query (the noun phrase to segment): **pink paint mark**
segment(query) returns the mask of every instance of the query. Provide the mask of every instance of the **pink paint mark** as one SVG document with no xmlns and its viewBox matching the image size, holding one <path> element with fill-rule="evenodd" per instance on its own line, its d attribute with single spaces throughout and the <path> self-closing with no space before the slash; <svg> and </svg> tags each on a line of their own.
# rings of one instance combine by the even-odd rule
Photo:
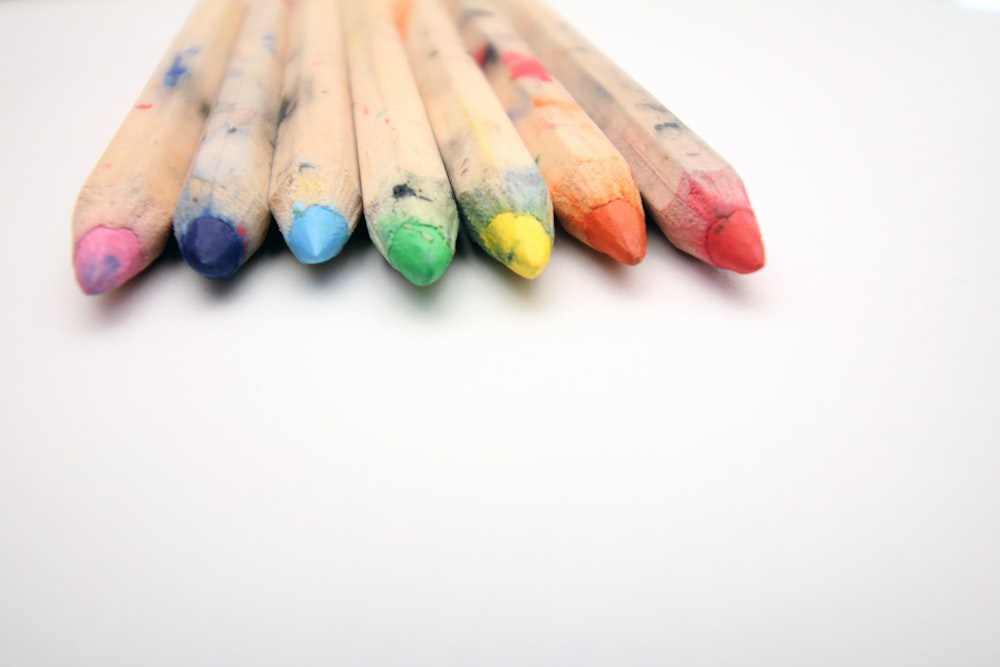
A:
<svg viewBox="0 0 1000 667">
<path fill-rule="evenodd" d="M 511 80 L 516 80 L 520 78 L 530 78 L 542 81 L 551 81 L 551 75 L 542 63 L 535 57 L 531 55 L 514 52 L 507 52 L 501 55 L 501 60 L 510 72 L 510 76 Z"/>
<path fill-rule="evenodd" d="M 760 231 L 740 179 L 731 168 L 714 172 L 693 172 L 685 174 L 678 185 L 675 198 L 662 213 L 663 220 L 658 220 L 670 240 L 679 248 L 717 267 L 743 273 L 754 272 L 764 266 L 765 256 Z"/>
<path fill-rule="evenodd" d="M 139 104 L 135 105 L 135 109 L 142 110 L 146 110 L 150 109 L 154 106 L 153 105 L 148 103 L 141 103 L 143 104 Z"/>
<path fill-rule="evenodd" d="M 365 104 L 363 108 L 363 112 L 366 116 L 370 114 L 369 108 L 367 104 Z"/>
<path fill-rule="evenodd" d="M 87 294 L 99 294 L 115 289 L 140 272 L 146 264 L 143 257 L 141 244 L 135 232 L 127 228 L 116 228 L 97 226 L 81 237 L 75 245 L 73 262 L 77 280 L 82 290 Z"/>
<path fill-rule="evenodd" d="M 103 167 L 106 169 L 111 169 L 113 165 L 113 163 L 109 162 L 107 162 L 103 164 Z"/>
<path fill-rule="evenodd" d="M 484 64 L 489 50 L 489 44 L 484 44 L 471 54 L 476 63 L 482 68 Z"/>
<path fill-rule="evenodd" d="M 721 220 L 727 218 L 739 209 L 749 209 L 749 204 L 742 186 L 738 181 L 738 177 L 726 178 L 727 174 L 720 174 L 709 172 L 692 172 L 684 175 L 678 187 L 678 195 L 683 195 L 683 203 L 703 221 L 705 227 L 711 227 Z"/>
<path fill-rule="evenodd" d="M 236 230 L 240 237 L 245 239 L 246 235 L 246 230 L 244 226 L 240 225 L 236 227 Z"/>
</svg>

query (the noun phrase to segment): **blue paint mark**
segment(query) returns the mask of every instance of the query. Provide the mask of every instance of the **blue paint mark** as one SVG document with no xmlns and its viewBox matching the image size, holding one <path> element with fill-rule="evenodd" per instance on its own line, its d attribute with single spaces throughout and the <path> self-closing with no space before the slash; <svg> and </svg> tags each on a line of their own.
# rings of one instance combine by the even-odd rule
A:
<svg viewBox="0 0 1000 667">
<path fill-rule="evenodd" d="M 84 272 L 84 281 L 88 284 L 94 284 L 98 282 L 98 271 L 101 267 L 99 263 L 95 262 L 90 262 L 86 264 Z"/>
<path fill-rule="evenodd" d="M 173 61 L 170 67 L 164 75 L 164 85 L 169 88 L 175 88 L 182 78 L 188 76 L 190 72 L 184 63 L 181 55 L 177 55 Z"/>
<path fill-rule="evenodd" d="M 186 49 L 185 54 L 191 56 L 197 55 L 201 51 L 201 47 L 197 46 L 193 46 Z"/>
<path fill-rule="evenodd" d="M 273 55 L 277 55 L 276 54 L 274 43 L 274 34 L 269 33 L 262 36 L 262 42 L 266 50 Z"/>
<path fill-rule="evenodd" d="M 100 292 L 106 291 L 114 287 L 112 280 L 121 267 L 121 263 L 116 256 L 110 254 L 102 256 L 99 260 L 89 262 L 83 272 L 83 281 Z M 100 287 L 105 285 L 111 285 L 106 287 Z"/>
</svg>

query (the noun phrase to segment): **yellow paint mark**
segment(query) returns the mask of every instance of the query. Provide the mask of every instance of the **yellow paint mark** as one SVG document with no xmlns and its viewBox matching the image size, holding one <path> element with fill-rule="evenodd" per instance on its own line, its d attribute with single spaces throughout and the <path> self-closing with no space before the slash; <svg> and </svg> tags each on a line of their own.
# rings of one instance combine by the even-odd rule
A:
<svg viewBox="0 0 1000 667">
<path fill-rule="evenodd" d="M 533 216 L 506 212 L 495 216 L 485 228 L 482 235 L 482 239 L 488 250 L 518 275 L 530 279 L 537 277 L 549 261 L 554 241 L 538 219 Z"/>
<path fill-rule="evenodd" d="M 483 152 L 486 162 L 492 162 L 492 155 L 487 137 L 487 129 L 483 120 L 472 115 L 466 107 L 462 104 L 461 110 L 466 122 L 479 144 Z"/>
<path fill-rule="evenodd" d="M 323 179 L 314 175 L 304 176 L 300 175 L 298 182 L 300 195 L 309 195 L 316 200 L 320 200 L 326 192 L 328 188 L 327 182 Z"/>
</svg>

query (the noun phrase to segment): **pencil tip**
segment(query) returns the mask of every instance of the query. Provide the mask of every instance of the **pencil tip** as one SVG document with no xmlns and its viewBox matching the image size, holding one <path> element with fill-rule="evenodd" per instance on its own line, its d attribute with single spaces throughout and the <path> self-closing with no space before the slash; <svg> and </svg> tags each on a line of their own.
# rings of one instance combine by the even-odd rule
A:
<svg viewBox="0 0 1000 667">
<path fill-rule="evenodd" d="M 234 226 L 215 217 L 207 216 L 194 219 L 180 236 L 179 244 L 182 255 L 189 265 L 201 274 L 210 278 L 224 278 L 233 274 L 241 265 L 243 258 L 243 241 Z"/>
<path fill-rule="evenodd" d="M 390 263 L 412 283 L 419 286 L 426 286 L 438 280 L 451 263 L 454 252 L 453 246 L 442 236 L 440 230 L 434 226 L 413 222 L 407 222 L 397 229 L 392 236 L 387 248 L 387 255 Z"/>
<path fill-rule="evenodd" d="M 144 266 L 141 245 L 137 235 L 130 229 L 98 226 L 83 235 L 78 241 L 74 249 L 73 263 L 77 281 L 83 291 L 89 295 L 100 294 L 119 287 L 142 270 Z"/>
<path fill-rule="evenodd" d="M 537 277 L 542 271 L 550 259 L 553 243 L 553 236 L 535 216 L 505 212 L 494 217 L 483 231 L 482 237 L 487 250 L 503 263 L 520 276 L 530 279 Z"/>
<path fill-rule="evenodd" d="M 287 244 L 298 261 L 304 264 L 315 264 L 327 261 L 340 253 L 349 238 L 351 231 L 345 218 L 339 213 L 325 206 L 313 205 L 302 211 L 295 211 L 293 223 L 286 238 Z"/>
<path fill-rule="evenodd" d="M 646 234 L 645 217 L 641 209 L 626 200 L 618 199 L 593 209 L 585 218 L 584 228 L 587 239 L 593 248 L 624 264 L 633 265 L 637 264 L 645 257 L 647 241 Z"/>
<path fill-rule="evenodd" d="M 756 219 L 752 211 L 748 209 L 740 209 L 726 217 L 721 217 L 709 227 L 706 240 L 706 246 L 709 257 L 716 266 L 743 274 L 754 272 L 763 267 L 765 262 L 765 254 L 760 232 Z"/>
</svg>

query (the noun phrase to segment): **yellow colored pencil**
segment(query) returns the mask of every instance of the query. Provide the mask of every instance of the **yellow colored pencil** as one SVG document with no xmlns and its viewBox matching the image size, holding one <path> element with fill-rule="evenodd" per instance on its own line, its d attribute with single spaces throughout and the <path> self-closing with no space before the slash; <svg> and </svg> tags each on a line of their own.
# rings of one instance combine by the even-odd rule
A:
<svg viewBox="0 0 1000 667">
<path fill-rule="evenodd" d="M 253 0 L 249 7 L 216 105 L 206 123 L 204 139 L 196 154 L 175 211 L 174 230 L 183 256 L 192 268 L 209 278 L 224 278 L 235 272 L 262 244 L 270 223 L 268 189 L 280 103 L 281 84 L 287 38 L 287 2 L 283 0 Z"/>
<path fill-rule="evenodd" d="M 285 72 L 277 138 L 270 182 L 270 206 L 277 224 L 293 254 L 301 263 L 312 264 L 327 261 L 339 253 L 358 224 L 361 213 L 361 196 L 345 49 L 338 0 L 295 0 L 289 15 L 289 57 Z"/>
<path fill-rule="evenodd" d="M 627 264 L 636 264 L 645 257 L 646 243 L 645 218 L 637 185 L 626 160 L 574 99 L 552 76 L 491 0 L 452 0 L 450 7 L 457 21 L 467 49 L 479 64 L 529 151 L 533 154 L 548 187 L 556 218 L 568 233 L 593 248 Z"/>
<path fill-rule="evenodd" d="M 541 174 L 479 68 L 466 51 L 454 24 L 438 0 L 398 0 L 395 7 L 396 23 L 402 37 L 450 180 L 470 236 L 492 256 L 523 277 L 533 278 L 539 275 L 549 260 L 553 241 L 553 220 L 552 205 Z"/>
<path fill-rule="evenodd" d="M 516 28 L 629 162 L 652 218 L 676 247 L 712 265 L 742 273 L 754 272 L 764 266 L 764 249 L 760 231 L 740 177 L 729 164 L 654 97 L 563 20 L 537 0 L 497 0 L 512 18 Z"/>
<path fill-rule="evenodd" d="M 387 1 L 383 0 L 366 0 L 345 5 L 351 81 L 365 215 L 370 237 L 387 261 L 414 284 L 423 286 L 434 282 L 442 276 L 453 258 L 459 223 L 453 192 Z"/>
<path fill-rule="evenodd" d="M 240 0 L 200 0 L 191 13 L 82 188 L 72 217 L 73 261 L 77 282 L 86 294 L 99 294 L 115 289 L 143 270 L 162 253 L 170 233 L 172 217 L 191 159 L 197 149 L 208 114 L 215 103 L 231 51 L 246 9 Z"/>
</svg>

